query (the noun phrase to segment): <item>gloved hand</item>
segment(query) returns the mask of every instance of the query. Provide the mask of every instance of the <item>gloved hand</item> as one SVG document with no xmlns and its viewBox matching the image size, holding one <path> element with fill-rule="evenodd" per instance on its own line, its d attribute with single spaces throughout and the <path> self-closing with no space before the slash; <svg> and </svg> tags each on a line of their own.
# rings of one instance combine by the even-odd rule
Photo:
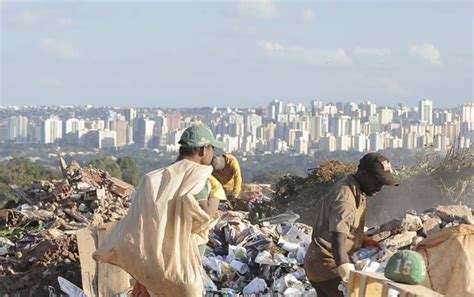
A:
<svg viewBox="0 0 474 297">
<path fill-rule="evenodd" d="M 344 283 L 348 283 L 349 279 L 350 272 L 351 270 L 355 270 L 355 268 L 354 264 L 350 263 L 343 263 L 345 264 L 341 264 L 337 269 L 338 272 L 341 278 Z"/>
</svg>

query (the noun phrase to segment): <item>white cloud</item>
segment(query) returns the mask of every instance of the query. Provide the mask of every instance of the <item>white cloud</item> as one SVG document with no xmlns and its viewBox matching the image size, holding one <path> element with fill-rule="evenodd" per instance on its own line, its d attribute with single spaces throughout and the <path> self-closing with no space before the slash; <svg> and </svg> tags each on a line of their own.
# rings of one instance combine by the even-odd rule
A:
<svg viewBox="0 0 474 297">
<path fill-rule="evenodd" d="M 58 27 L 68 27 L 74 24 L 73 20 L 69 18 L 58 15 L 56 11 L 50 10 L 23 10 L 12 16 L 12 22 L 17 25 L 30 27 L 33 26 L 39 26 L 46 25 Z"/>
<path fill-rule="evenodd" d="M 54 88 L 58 87 L 62 87 L 63 86 L 63 82 L 61 80 L 54 78 L 44 78 L 39 80 L 39 84 L 44 87 L 52 87 Z"/>
<path fill-rule="evenodd" d="M 258 18 L 269 19 L 274 19 L 277 15 L 277 10 L 272 0 L 240 0 L 238 4 L 239 13 L 244 16 L 249 16 Z"/>
<path fill-rule="evenodd" d="M 299 46 L 284 46 L 276 42 L 264 41 L 259 41 L 258 46 L 263 49 L 268 56 L 293 62 L 303 63 L 313 65 L 322 65 L 326 64 L 339 65 L 345 65 L 352 64 L 352 61 L 346 53 L 344 49 L 339 48 L 332 50 L 313 48 L 307 48 Z"/>
<path fill-rule="evenodd" d="M 261 41 L 259 44 L 263 49 L 269 52 L 275 51 L 279 51 L 284 49 L 283 48 L 279 43 L 266 41 Z"/>
<path fill-rule="evenodd" d="M 313 21 L 315 17 L 315 13 L 312 9 L 306 8 L 308 9 L 304 9 L 303 14 L 303 20 L 307 22 Z"/>
<path fill-rule="evenodd" d="M 424 44 L 419 44 L 411 46 L 410 51 L 411 53 L 419 56 L 424 59 L 428 61 L 432 64 L 437 66 L 441 66 L 442 64 L 441 56 L 440 52 L 433 44 L 427 43 L 422 43 Z"/>
<path fill-rule="evenodd" d="M 48 53 L 49 54 L 62 58 L 67 59 L 74 59 L 79 57 L 79 55 L 78 51 L 71 46 L 63 42 L 54 39 L 48 38 L 42 38 L 39 45 L 41 49 Z"/>
</svg>

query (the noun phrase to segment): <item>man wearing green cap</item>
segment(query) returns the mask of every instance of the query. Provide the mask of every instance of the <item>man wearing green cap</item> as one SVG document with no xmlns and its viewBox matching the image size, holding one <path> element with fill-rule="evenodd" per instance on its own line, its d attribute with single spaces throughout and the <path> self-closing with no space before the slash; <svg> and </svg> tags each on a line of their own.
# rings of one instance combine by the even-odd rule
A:
<svg viewBox="0 0 474 297">
<path fill-rule="evenodd" d="M 349 258 L 350 252 L 362 246 L 378 246 L 378 242 L 369 239 L 364 234 L 366 200 L 365 195 L 372 196 L 379 192 L 384 185 L 399 185 L 393 174 L 393 170 L 389 161 L 385 156 L 378 153 L 368 153 L 361 159 L 356 173 L 348 175 L 335 183 L 329 193 L 320 199 L 316 209 L 313 229 L 312 240 L 305 258 L 304 267 L 308 278 L 317 292 L 318 297 L 331 296 L 343 296 L 342 292 L 338 290 L 338 286 L 341 281 L 347 284 L 350 272 L 355 269 Z"/>
<path fill-rule="evenodd" d="M 179 151 L 179 156 L 174 164 L 186 160 L 202 165 L 210 165 L 214 154 L 214 148 L 223 148 L 224 144 L 214 138 L 213 134 L 209 127 L 203 124 L 196 124 L 184 130 L 179 142 L 180 146 Z M 224 190 L 218 181 L 214 179 L 211 174 L 208 178 L 203 189 L 194 196 L 199 205 L 207 214 L 211 219 L 215 218 L 220 199 L 225 199 Z M 132 296 L 157 296 L 137 281 L 132 292 Z M 207 232 L 199 236 L 194 234 L 196 242 L 201 256 L 203 255 L 208 239 Z M 167 219 L 172 222 L 173 218 Z"/>
<path fill-rule="evenodd" d="M 185 159 L 204 165 L 211 165 L 214 154 L 214 148 L 222 149 L 225 145 L 223 143 L 215 139 L 211 130 L 205 124 L 198 124 L 187 128 L 183 133 L 179 142 L 180 146 L 177 162 L 183 159 Z M 218 210 L 219 202 L 226 199 L 222 186 L 214 177 L 210 176 L 204 187 L 195 197 L 202 209 L 203 209 L 212 219 Z M 199 248 L 202 257 L 203 256 L 206 245 L 202 243 Z"/>
</svg>

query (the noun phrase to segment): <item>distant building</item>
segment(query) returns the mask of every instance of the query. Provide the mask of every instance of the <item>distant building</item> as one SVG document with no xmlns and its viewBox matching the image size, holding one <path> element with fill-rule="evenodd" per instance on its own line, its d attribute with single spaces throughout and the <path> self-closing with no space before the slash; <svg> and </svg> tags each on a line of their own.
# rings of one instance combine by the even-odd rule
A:
<svg viewBox="0 0 474 297">
<path fill-rule="evenodd" d="M 55 117 L 51 117 L 51 118 L 44 120 L 42 124 L 42 143 L 45 144 L 53 143 L 62 138 L 63 135 L 62 130 L 62 121 Z"/>
<path fill-rule="evenodd" d="M 28 139 L 28 118 L 24 116 L 18 115 L 20 116 L 11 116 L 9 120 L 9 130 L 8 128 L 9 133 L 8 138 L 16 142 L 26 142 Z"/>
<path fill-rule="evenodd" d="M 430 99 L 427 99 L 419 101 L 419 105 L 418 109 L 419 117 L 420 122 L 424 122 L 430 125 L 433 124 L 433 103 Z"/>
</svg>

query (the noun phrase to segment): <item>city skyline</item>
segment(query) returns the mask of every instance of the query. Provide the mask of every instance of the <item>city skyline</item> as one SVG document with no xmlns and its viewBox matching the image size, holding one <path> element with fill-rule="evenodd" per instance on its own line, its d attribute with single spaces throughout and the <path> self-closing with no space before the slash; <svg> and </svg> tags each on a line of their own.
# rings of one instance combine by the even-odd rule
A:
<svg viewBox="0 0 474 297">
<path fill-rule="evenodd" d="M 312 101 L 309 107 L 302 104 L 285 103 L 274 99 L 264 107 L 256 109 L 207 108 L 166 110 L 150 108 L 120 108 L 60 107 L 52 109 L 48 107 L 40 108 L 8 108 L 0 109 L 0 142 L 34 143 L 117 149 L 123 147 L 154 149 L 166 153 L 177 152 L 181 135 L 186 127 L 198 123 L 208 124 L 218 139 L 224 142 L 224 151 L 265 154 L 287 152 L 305 155 L 311 155 L 318 151 L 350 151 L 365 152 L 399 148 L 414 150 L 430 147 L 438 151 L 446 151 L 457 142 L 460 148 L 470 148 L 474 139 L 474 103 L 467 103 L 454 110 L 434 108 L 433 101 L 425 99 L 419 101 L 417 107 L 410 107 L 401 105 L 394 108 L 381 106 L 369 101 L 359 104 L 351 102 L 324 103 L 318 100 Z"/>
<path fill-rule="evenodd" d="M 472 36 L 473 2 L 431 3 L 384 2 L 356 3 L 255 1 L 176 3 L 150 1 L 137 3 L 85 2 L 23 2 L 1 1 L 1 105 L 83 105 L 91 103 L 102 106 L 144 106 L 170 108 L 207 106 L 230 107 L 262 106 L 272 99 L 309 104 L 315 98 L 326 102 L 349 101 L 361 102 L 369 100 L 383 106 L 394 106 L 400 102 L 413 107 L 422 99 L 430 99 L 440 107 L 455 107 L 473 100 Z"/>
</svg>

